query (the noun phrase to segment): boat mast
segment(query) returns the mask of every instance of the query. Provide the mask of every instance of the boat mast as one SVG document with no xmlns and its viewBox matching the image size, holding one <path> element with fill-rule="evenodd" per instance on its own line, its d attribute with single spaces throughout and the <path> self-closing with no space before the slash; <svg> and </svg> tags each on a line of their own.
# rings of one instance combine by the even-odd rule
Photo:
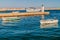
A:
<svg viewBox="0 0 60 40">
<path fill-rule="evenodd" d="M 41 12 L 44 12 L 44 5 L 42 4 Z M 44 15 L 42 15 L 42 19 L 44 19 Z"/>
</svg>

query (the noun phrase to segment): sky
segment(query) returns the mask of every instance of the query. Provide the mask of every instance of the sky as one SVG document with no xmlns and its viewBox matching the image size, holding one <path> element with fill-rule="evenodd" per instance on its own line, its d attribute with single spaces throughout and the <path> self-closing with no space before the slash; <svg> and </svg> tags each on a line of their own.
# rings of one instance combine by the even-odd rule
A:
<svg viewBox="0 0 60 40">
<path fill-rule="evenodd" d="M 20 8 L 25 7 L 23 8 L 32 7 L 41 7 L 41 6 L 43 3 L 45 7 L 53 7 L 60 8 L 60 0 L 0 0 L 0 8 Z"/>
</svg>

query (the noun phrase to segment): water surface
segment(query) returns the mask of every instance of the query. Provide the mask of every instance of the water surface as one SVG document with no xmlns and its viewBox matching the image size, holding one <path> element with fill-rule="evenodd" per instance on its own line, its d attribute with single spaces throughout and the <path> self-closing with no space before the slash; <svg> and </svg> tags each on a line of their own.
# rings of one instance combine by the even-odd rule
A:
<svg viewBox="0 0 60 40">
<path fill-rule="evenodd" d="M 41 16 L 32 16 L 21 18 L 20 21 L 12 23 L 6 23 L 11 25 L 3 25 L 1 18 L 0 21 L 0 40 L 59 40 L 60 38 L 60 10 L 44 10 L 50 12 L 50 14 L 49 15 L 45 15 L 45 19 L 53 19 L 55 17 L 59 20 L 58 27 L 59 28 L 42 28 L 44 29 L 40 28 L 40 24 Z M 11 13 L 11 11 L 5 11 L 7 12 L 3 12 L 6 13 Z M 20 9 L 19 12 L 21 12 Z M 2 12 L 0 12 L 0 13 L 4 13 Z"/>
</svg>

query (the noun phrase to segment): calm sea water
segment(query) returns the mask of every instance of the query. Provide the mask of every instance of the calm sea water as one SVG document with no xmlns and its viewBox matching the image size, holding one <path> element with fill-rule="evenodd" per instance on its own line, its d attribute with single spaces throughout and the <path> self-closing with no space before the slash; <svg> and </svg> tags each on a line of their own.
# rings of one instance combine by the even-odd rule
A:
<svg viewBox="0 0 60 40">
<path fill-rule="evenodd" d="M 41 20 L 41 16 L 32 16 L 21 18 L 20 19 L 18 22 L 16 22 L 4 24 L 0 18 L 0 40 L 59 40 L 60 38 L 60 10 L 44 10 L 50 12 L 50 14 L 49 15 L 45 15 L 45 19 L 53 19 L 55 16 L 59 21 L 59 22 L 57 26 L 59 27 L 57 28 L 42 28 L 44 29 L 40 28 L 40 22 L 39 21 Z M 0 12 L 1 13 L 9 13 L 13 11 L 6 11 L 4 12 Z M 22 11 L 17 10 L 14 11 L 25 12 L 27 11 L 23 11 L 21 10 Z"/>
</svg>

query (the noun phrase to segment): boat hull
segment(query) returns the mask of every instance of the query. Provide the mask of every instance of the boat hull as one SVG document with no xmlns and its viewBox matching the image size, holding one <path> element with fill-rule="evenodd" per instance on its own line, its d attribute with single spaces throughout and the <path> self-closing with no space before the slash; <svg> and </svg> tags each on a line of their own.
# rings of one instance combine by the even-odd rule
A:
<svg viewBox="0 0 60 40">
<path fill-rule="evenodd" d="M 7 18 L 2 18 L 2 21 L 5 22 L 14 22 L 20 20 L 20 17 L 5 17 Z"/>
<path fill-rule="evenodd" d="M 40 20 L 40 27 L 43 28 L 48 28 L 52 27 L 53 28 L 57 28 L 58 24 L 58 20 L 53 20 L 55 19 L 51 20 L 50 19 L 48 20 Z"/>
</svg>

